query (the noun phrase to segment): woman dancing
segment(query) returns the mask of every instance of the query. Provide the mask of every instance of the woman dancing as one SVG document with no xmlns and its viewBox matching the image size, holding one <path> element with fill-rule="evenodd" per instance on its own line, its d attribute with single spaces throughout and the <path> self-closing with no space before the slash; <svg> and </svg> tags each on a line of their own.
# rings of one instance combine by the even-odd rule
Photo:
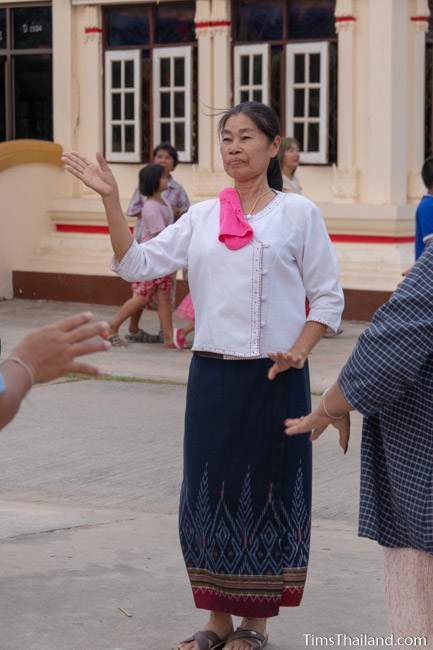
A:
<svg viewBox="0 0 433 650">
<path fill-rule="evenodd" d="M 187 395 L 184 450 L 184 473 L 179 512 L 180 540 L 196 606 L 211 611 L 203 630 L 194 634 L 178 646 L 182 650 L 207 650 L 224 647 L 228 650 L 257 650 L 267 645 L 267 619 L 278 615 L 281 607 L 300 605 L 306 578 L 309 553 L 311 498 L 311 445 L 308 434 L 292 439 L 284 435 L 283 418 L 300 416 L 310 408 L 310 393 L 307 358 L 328 327 L 337 330 L 344 304 L 335 255 L 318 208 L 304 197 L 274 190 L 281 187 L 281 175 L 276 158 L 280 144 L 279 121 L 272 109 L 258 102 L 244 102 L 224 112 L 219 123 L 220 147 L 225 170 L 234 180 L 235 187 L 223 190 L 217 198 L 193 205 L 186 214 L 157 237 L 141 245 L 133 240 L 121 209 L 116 181 L 100 154 L 97 165 L 74 153 L 64 155 L 65 168 L 102 196 L 107 215 L 114 252 L 113 268 L 125 279 L 140 281 L 158 277 L 188 266 L 191 295 L 195 310 L 195 335 Z M 233 632 L 232 615 L 243 617 L 240 627 Z M 305 297 L 311 305 L 307 321 L 305 313 Z"/>
</svg>

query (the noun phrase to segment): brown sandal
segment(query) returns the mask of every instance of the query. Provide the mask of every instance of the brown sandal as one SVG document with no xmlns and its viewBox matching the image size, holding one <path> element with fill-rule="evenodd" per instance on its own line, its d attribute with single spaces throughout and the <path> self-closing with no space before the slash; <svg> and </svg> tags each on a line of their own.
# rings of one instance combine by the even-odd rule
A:
<svg viewBox="0 0 433 650">
<path fill-rule="evenodd" d="M 121 337 L 117 334 L 108 337 L 108 341 L 112 346 L 113 347 L 124 347 L 128 346 L 128 343 Z"/>
<path fill-rule="evenodd" d="M 154 335 L 147 332 L 140 328 L 134 333 L 130 332 L 125 336 L 126 340 L 133 342 L 140 343 L 161 343 L 160 338 L 158 334 Z"/>
<path fill-rule="evenodd" d="M 190 643 L 197 642 L 200 650 L 216 650 L 223 647 L 225 641 L 222 639 L 215 633 L 211 631 L 199 631 L 189 638 L 181 642 L 178 646 L 178 650 L 181 650 L 181 646 L 185 644 Z M 209 642 L 213 643 L 209 646 Z"/>
<path fill-rule="evenodd" d="M 254 630 L 247 629 L 239 628 L 234 632 L 226 639 L 225 644 L 238 640 L 242 640 L 246 641 L 252 650 L 260 650 L 266 646 L 268 642 L 268 635 L 264 635 Z"/>
</svg>

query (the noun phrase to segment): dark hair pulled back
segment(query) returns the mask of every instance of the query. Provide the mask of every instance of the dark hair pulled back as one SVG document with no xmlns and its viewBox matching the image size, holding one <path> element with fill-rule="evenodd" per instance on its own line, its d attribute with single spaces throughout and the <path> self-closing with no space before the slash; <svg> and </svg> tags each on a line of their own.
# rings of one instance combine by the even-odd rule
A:
<svg viewBox="0 0 433 650">
<path fill-rule="evenodd" d="M 252 101 L 240 103 L 224 112 L 219 120 L 218 129 L 218 135 L 221 136 L 227 122 L 230 118 L 236 115 L 243 114 L 250 118 L 259 130 L 266 135 L 270 142 L 273 142 L 276 136 L 280 135 L 280 124 L 278 116 L 272 108 L 260 102 Z M 267 172 L 268 183 L 271 188 L 282 192 L 283 182 L 280 166 L 277 155 L 270 160 Z"/>
<path fill-rule="evenodd" d="M 140 170 L 139 175 L 139 190 L 142 195 L 149 197 L 159 190 L 160 182 L 164 172 L 164 168 L 158 164 L 150 164 Z"/>
</svg>

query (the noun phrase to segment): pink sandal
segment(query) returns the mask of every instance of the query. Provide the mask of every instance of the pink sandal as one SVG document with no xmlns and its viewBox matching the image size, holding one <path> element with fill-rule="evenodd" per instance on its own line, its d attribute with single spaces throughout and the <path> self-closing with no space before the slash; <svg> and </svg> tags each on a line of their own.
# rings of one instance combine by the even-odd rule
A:
<svg viewBox="0 0 433 650">
<path fill-rule="evenodd" d="M 174 328 L 173 338 L 175 347 L 180 350 L 185 348 L 186 342 L 186 338 L 183 332 L 183 328 Z"/>
</svg>

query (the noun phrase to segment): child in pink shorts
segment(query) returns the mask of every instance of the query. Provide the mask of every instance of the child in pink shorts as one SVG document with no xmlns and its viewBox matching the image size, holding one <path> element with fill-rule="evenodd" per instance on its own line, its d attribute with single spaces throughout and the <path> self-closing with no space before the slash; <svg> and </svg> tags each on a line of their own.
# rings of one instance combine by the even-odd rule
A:
<svg viewBox="0 0 433 650">
<path fill-rule="evenodd" d="M 164 338 L 164 347 L 175 348 L 173 337 L 171 293 L 173 283 L 173 277 L 170 275 L 152 280 L 132 283 L 133 297 L 123 304 L 110 325 L 109 340 L 113 346 L 119 346 L 126 345 L 126 341 L 119 336 L 119 328 L 132 314 L 145 307 L 155 296 L 160 306 L 160 315 Z M 172 207 L 160 194 L 167 188 L 168 179 L 164 176 L 164 170 L 162 166 L 150 163 L 139 172 L 139 183 L 140 193 L 146 197 L 141 210 L 141 216 L 136 228 L 136 236 L 140 242 L 145 242 L 156 236 L 169 225 L 173 223 L 174 215 Z"/>
</svg>

